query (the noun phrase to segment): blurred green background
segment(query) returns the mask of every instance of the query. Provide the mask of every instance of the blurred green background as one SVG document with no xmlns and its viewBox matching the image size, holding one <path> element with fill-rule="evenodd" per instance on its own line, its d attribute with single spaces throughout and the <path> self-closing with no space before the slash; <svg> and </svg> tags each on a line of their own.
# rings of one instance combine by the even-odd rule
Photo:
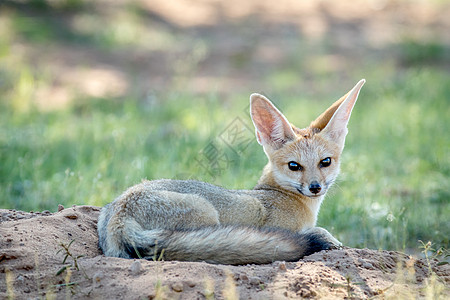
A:
<svg viewBox="0 0 450 300">
<path fill-rule="evenodd" d="M 279 0 L 276 5 L 270 0 L 228 1 L 160 0 L 122 1 L 52 0 L 0 1 L 0 207 L 24 210 L 56 210 L 58 205 L 88 204 L 101 206 L 111 201 L 125 189 L 145 178 L 193 178 L 236 189 L 253 188 L 267 159 L 257 143 L 248 114 L 248 96 L 255 91 L 266 94 L 295 125 L 303 127 L 363 78 L 367 80 L 352 115 L 339 181 L 329 193 L 319 215 L 319 225 L 328 229 L 347 246 L 418 252 L 418 240 L 431 241 L 438 247 L 448 247 L 450 232 L 450 121 L 450 1 L 307 1 Z"/>
</svg>

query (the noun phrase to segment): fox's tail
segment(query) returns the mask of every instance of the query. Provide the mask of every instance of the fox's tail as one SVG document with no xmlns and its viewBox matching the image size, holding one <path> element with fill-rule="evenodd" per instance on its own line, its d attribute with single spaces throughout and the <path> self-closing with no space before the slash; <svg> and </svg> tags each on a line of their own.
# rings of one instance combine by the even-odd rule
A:
<svg viewBox="0 0 450 300">
<path fill-rule="evenodd" d="M 302 233 L 295 233 L 290 231 L 278 229 L 263 229 L 248 227 L 222 226 L 210 226 L 196 229 L 176 230 L 159 229 L 143 230 L 136 222 L 132 221 L 111 231 L 108 225 L 99 229 L 99 244 L 105 255 L 127 258 L 135 258 L 158 259 L 162 256 L 164 260 L 195 261 L 203 261 L 211 263 L 236 265 L 245 264 L 263 264 L 275 261 L 296 261 L 305 256 L 321 250 L 331 249 L 334 245 L 324 235 L 314 231 Z"/>
</svg>

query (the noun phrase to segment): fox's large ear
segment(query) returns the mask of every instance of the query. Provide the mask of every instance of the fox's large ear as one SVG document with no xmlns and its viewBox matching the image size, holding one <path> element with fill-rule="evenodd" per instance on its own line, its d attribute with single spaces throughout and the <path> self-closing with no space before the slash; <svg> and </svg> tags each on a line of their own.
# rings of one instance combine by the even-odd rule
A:
<svg viewBox="0 0 450 300">
<path fill-rule="evenodd" d="M 265 97 L 259 94 L 252 94 L 250 97 L 250 111 L 252 120 L 256 130 L 257 142 L 265 147 L 269 146 L 274 150 L 281 148 L 287 141 L 294 140 L 296 136 L 290 124 L 283 114 Z"/>
<path fill-rule="evenodd" d="M 361 79 L 352 90 L 343 97 L 337 101 L 318 118 L 310 124 L 311 127 L 319 128 L 321 130 L 320 134 L 333 140 L 342 147 L 344 146 L 345 138 L 348 132 L 347 125 L 353 108 L 357 100 L 360 91 L 366 80 Z"/>
</svg>

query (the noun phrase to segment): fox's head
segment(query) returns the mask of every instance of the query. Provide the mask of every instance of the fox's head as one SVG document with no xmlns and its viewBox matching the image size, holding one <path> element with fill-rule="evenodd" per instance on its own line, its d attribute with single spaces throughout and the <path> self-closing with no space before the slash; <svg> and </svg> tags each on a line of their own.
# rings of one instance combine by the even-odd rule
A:
<svg viewBox="0 0 450 300">
<path fill-rule="evenodd" d="M 262 145 L 269 160 L 262 178 L 265 183 L 278 186 L 289 191 L 313 198 L 323 196 L 334 182 L 339 172 L 339 158 L 344 147 L 345 139 L 348 131 L 347 126 L 351 113 L 360 91 L 365 82 L 364 78 L 348 93 L 332 105 L 306 128 L 300 129 L 289 123 L 285 116 L 265 97 L 259 94 L 252 94 L 250 98 L 251 106 L 251 115 L 256 131 L 257 140 Z"/>
</svg>

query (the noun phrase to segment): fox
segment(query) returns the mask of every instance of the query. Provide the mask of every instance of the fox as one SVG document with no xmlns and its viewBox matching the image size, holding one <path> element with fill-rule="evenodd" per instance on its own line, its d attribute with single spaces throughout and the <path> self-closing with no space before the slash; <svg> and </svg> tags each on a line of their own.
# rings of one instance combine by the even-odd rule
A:
<svg viewBox="0 0 450 300">
<path fill-rule="evenodd" d="M 162 179 L 142 182 L 129 188 L 113 201 L 102 208 L 98 220 L 99 247 L 106 256 L 125 258 L 161 259 L 232 265 L 265 264 L 277 261 L 297 261 L 306 256 L 322 250 L 338 248 L 343 245 L 325 229 L 316 226 L 319 210 L 326 194 L 335 181 L 340 171 L 340 158 L 348 131 L 347 126 L 352 111 L 365 80 L 362 79 L 345 95 L 335 102 L 304 129 L 297 128 L 263 95 L 255 93 L 250 95 L 250 115 L 255 128 L 256 140 L 262 146 L 268 161 L 256 186 L 250 190 L 230 190 L 201 181 Z"/>
</svg>

